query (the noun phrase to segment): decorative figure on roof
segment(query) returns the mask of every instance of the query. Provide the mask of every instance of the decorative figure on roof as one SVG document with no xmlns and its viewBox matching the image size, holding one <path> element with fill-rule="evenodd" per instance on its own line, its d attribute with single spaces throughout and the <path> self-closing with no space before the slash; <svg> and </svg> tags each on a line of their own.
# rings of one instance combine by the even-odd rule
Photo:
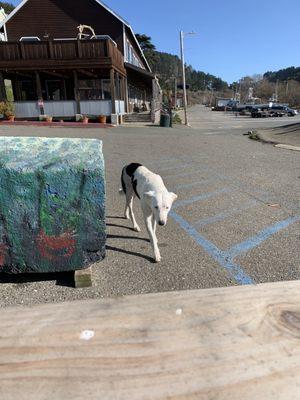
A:
<svg viewBox="0 0 300 400">
<path fill-rule="evenodd" d="M 91 33 L 90 39 L 91 37 L 91 39 L 95 37 L 96 35 L 94 30 L 91 26 L 85 25 L 80 24 L 77 28 L 79 31 L 78 35 L 76 36 L 80 39 L 84 38 L 82 37 L 90 36 L 87 34 L 83 34 L 84 30 L 89 30 Z"/>
</svg>

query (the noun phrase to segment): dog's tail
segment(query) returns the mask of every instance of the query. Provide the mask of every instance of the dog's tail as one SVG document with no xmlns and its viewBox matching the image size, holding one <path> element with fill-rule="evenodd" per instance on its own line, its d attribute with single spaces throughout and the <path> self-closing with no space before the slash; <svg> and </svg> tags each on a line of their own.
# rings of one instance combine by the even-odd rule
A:
<svg viewBox="0 0 300 400">
<path fill-rule="evenodd" d="M 122 195 L 126 194 L 126 187 L 124 179 L 124 174 L 126 169 L 126 165 L 122 170 L 121 177 L 121 183 L 122 187 L 119 190 L 119 194 Z"/>
</svg>

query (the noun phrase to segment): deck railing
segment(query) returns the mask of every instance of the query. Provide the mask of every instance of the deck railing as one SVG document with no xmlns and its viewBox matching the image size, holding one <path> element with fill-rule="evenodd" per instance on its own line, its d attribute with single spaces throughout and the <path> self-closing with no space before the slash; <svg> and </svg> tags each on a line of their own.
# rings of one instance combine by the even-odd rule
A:
<svg viewBox="0 0 300 400">
<path fill-rule="evenodd" d="M 110 40 L 96 39 L 89 40 L 65 40 L 43 41 L 19 42 L 0 42 L 0 61 L 1 67 L 7 62 L 9 66 L 15 61 L 16 63 L 24 61 L 32 61 L 36 64 L 38 64 L 38 60 L 48 60 L 57 61 L 81 59 L 84 60 L 96 60 L 101 61 L 101 59 L 110 58 L 113 64 L 122 69 L 124 69 L 124 62 L 122 53 L 119 50 Z"/>
</svg>

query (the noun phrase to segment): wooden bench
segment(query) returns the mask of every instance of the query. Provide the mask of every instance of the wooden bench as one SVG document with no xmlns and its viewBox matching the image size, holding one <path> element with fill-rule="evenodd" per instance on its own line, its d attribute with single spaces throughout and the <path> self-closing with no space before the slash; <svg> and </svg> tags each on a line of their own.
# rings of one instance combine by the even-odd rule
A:
<svg viewBox="0 0 300 400">
<path fill-rule="evenodd" d="M 272 284 L 146 295 L 121 298 L 46 305 L 29 308 L 10 308 L 1 310 L 0 327 L 0 399 L 7 400 L 25 399 L 102 400 L 112 399 L 131 400 L 153 399 L 242 400 L 297 400 L 300 396 L 300 282 L 282 282 Z"/>
</svg>

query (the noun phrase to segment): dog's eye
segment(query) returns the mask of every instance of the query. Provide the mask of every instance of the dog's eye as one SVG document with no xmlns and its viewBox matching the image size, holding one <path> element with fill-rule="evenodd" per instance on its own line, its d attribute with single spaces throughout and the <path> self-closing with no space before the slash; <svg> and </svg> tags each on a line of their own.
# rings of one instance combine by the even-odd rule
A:
<svg viewBox="0 0 300 400">
<path fill-rule="evenodd" d="M 159 207 L 157 206 L 155 206 L 155 209 L 159 209 Z"/>
</svg>

